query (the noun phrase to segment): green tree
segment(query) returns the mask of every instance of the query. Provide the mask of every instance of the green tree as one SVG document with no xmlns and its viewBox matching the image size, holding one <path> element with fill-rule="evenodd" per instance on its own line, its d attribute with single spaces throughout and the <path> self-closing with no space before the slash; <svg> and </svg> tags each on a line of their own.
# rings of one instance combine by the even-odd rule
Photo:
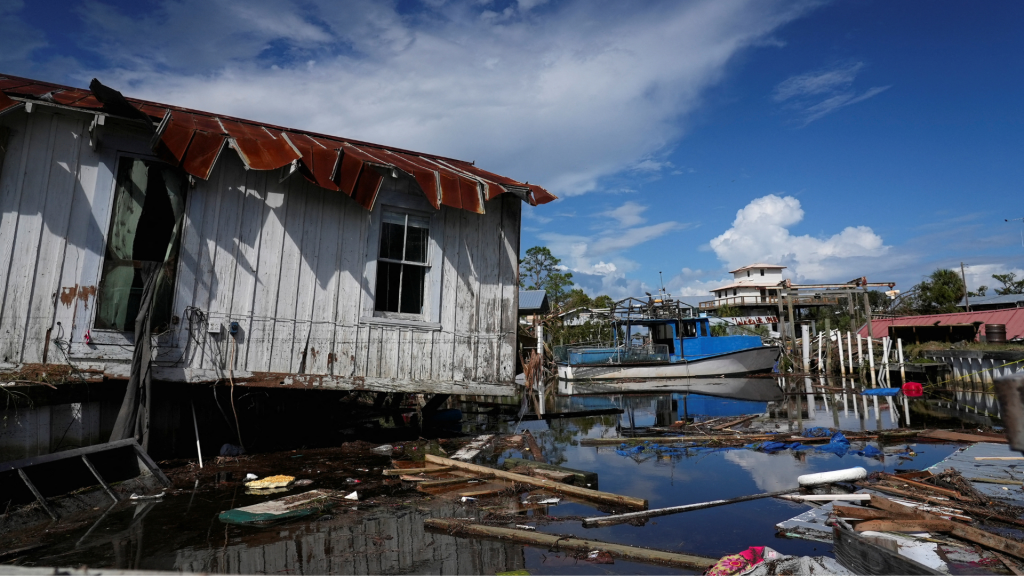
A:
<svg viewBox="0 0 1024 576">
<path fill-rule="evenodd" d="M 593 307 L 593 301 L 581 288 L 574 288 L 568 292 L 566 297 L 565 310 L 572 310 L 578 308 L 584 307 L 588 308 Z"/>
<path fill-rule="evenodd" d="M 968 296 L 972 298 L 978 297 L 982 297 L 986 296 L 986 293 L 989 288 L 984 285 L 980 285 L 976 291 L 968 291 Z"/>
<path fill-rule="evenodd" d="M 533 290 L 545 290 L 550 304 L 554 308 L 563 308 L 566 303 L 572 281 L 572 273 L 566 271 L 561 264 L 561 260 L 553 256 L 548 248 L 535 246 L 527 250 L 526 255 L 520 262 L 520 287 Z"/>
<path fill-rule="evenodd" d="M 615 301 L 610 296 L 606 295 L 599 295 L 593 299 L 593 307 L 601 309 L 610 309 L 615 305 Z"/>
<path fill-rule="evenodd" d="M 1020 294 L 1024 293 L 1024 279 L 1016 280 L 1016 275 L 1012 272 L 1004 274 L 993 274 L 992 277 L 1003 284 L 1003 288 L 995 288 L 996 295 Z"/>
<path fill-rule="evenodd" d="M 959 303 L 963 298 L 966 292 L 963 282 L 959 274 L 949 269 L 937 269 L 925 280 L 916 286 L 914 309 L 920 314 L 935 314 L 957 312 Z"/>
</svg>

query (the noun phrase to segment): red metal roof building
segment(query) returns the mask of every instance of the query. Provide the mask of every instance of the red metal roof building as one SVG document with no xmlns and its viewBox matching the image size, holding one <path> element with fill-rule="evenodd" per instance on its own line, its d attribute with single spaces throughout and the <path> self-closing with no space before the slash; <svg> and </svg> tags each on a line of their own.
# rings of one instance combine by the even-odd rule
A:
<svg viewBox="0 0 1024 576">
<path fill-rule="evenodd" d="M 888 335 L 888 328 L 893 325 L 902 326 L 919 326 L 969 324 L 977 322 L 982 323 L 979 329 L 979 336 L 983 336 L 985 332 L 984 324 L 1003 324 L 1006 328 L 1006 336 L 1007 340 L 1024 337 L 1024 308 L 1015 308 L 986 311 L 897 317 L 889 319 L 878 319 L 872 320 L 872 336 L 877 339 Z M 868 330 L 866 325 L 859 330 L 860 336 L 867 336 Z"/>
<path fill-rule="evenodd" d="M 413 177 L 436 210 L 442 205 L 483 213 L 483 203 L 503 193 L 515 193 L 532 205 L 545 204 L 557 198 L 539 186 L 524 183 L 480 169 L 469 162 L 258 122 L 126 97 L 94 80 L 91 91 L 7 75 L 0 75 L 0 114 L 36 101 L 112 115 L 160 122 L 152 143 L 153 149 L 162 159 L 203 180 L 209 177 L 223 148 L 227 145 L 236 151 L 248 169 L 273 170 L 292 165 L 310 181 L 328 190 L 342 192 L 371 210 L 384 177 L 375 170 L 363 170 L 364 166 L 403 171 Z"/>
</svg>

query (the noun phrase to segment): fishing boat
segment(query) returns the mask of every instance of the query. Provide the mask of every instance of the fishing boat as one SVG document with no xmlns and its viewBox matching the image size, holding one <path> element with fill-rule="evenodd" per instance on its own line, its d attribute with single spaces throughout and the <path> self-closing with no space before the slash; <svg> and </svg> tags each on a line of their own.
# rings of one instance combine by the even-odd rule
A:
<svg viewBox="0 0 1024 576">
<path fill-rule="evenodd" d="M 651 381 L 673 381 L 720 376 L 733 377 L 769 372 L 773 370 L 780 355 L 780 346 L 764 343 L 759 335 L 713 335 L 709 317 L 691 317 L 689 308 L 665 296 L 657 298 L 651 297 L 645 302 L 635 298 L 628 298 L 616 303 L 602 319 L 612 324 L 612 342 L 594 344 L 556 346 L 554 350 L 560 383 L 587 384 L 615 382 L 621 384 L 636 383 L 640 388 L 650 387 Z"/>
</svg>

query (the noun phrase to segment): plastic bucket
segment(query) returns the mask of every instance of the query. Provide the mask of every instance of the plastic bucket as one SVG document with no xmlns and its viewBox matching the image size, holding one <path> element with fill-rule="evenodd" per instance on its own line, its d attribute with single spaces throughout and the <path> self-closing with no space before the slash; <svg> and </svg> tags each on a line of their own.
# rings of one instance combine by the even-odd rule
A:
<svg viewBox="0 0 1024 576">
<path fill-rule="evenodd" d="M 984 324 L 985 332 L 985 338 L 988 343 L 1006 343 L 1006 331 L 1005 324 Z"/>
</svg>

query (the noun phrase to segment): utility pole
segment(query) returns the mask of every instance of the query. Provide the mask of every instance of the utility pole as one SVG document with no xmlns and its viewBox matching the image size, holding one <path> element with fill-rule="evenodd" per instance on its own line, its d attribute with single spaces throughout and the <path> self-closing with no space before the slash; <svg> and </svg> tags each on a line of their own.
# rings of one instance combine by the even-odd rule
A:
<svg viewBox="0 0 1024 576">
<path fill-rule="evenodd" d="M 962 279 L 964 286 L 965 293 L 964 295 L 966 307 L 966 311 L 969 312 L 971 311 L 970 308 L 968 292 L 965 275 L 963 262 L 961 262 L 961 269 Z"/>
</svg>

